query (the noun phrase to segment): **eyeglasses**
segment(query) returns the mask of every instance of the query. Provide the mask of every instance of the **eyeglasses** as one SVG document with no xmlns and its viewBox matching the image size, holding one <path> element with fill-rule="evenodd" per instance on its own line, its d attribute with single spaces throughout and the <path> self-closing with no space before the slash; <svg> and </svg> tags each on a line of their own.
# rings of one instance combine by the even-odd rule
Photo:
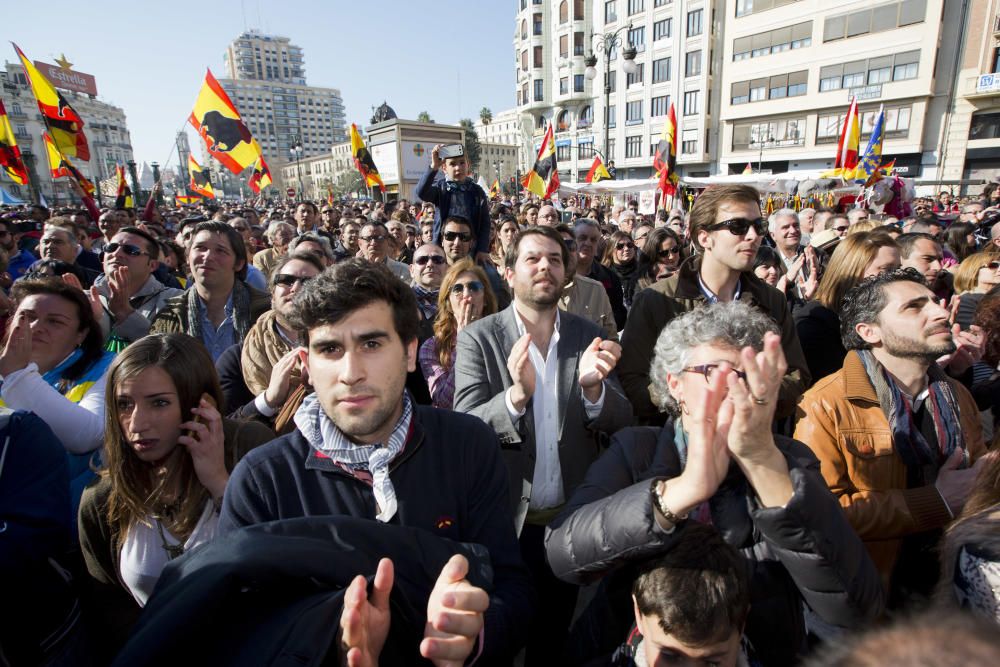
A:
<svg viewBox="0 0 1000 667">
<path fill-rule="evenodd" d="M 1000 261 L 992 261 L 986 264 L 982 267 L 995 271 L 1000 269 Z"/>
<path fill-rule="evenodd" d="M 296 284 L 304 284 L 311 280 L 312 276 L 299 276 L 288 274 L 278 274 L 273 277 L 272 281 L 275 286 L 280 286 L 290 288 Z"/>
<path fill-rule="evenodd" d="M 678 247 L 671 248 L 660 250 L 658 254 L 659 258 L 664 258 L 675 255 L 680 255 L 681 251 L 682 250 Z"/>
<path fill-rule="evenodd" d="M 846 232 L 849 228 L 849 226 L 837 226 L 839 227 L 834 227 L 833 230 L 839 233 Z"/>
<path fill-rule="evenodd" d="M 358 236 L 359 240 L 364 241 L 370 243 L 375 243 L 384 241 L 388 238 L 386 235 L 372 235 L 370 236 Z"/>
<path fill-rule="evenodd" d="M 445 263 L 446 259 L 443 255 L 424 255 L 414 258 L 414 263 L 421 266 L 426 265 L 429 261 L 436 265 L 441 265 Z"/>
<path fill-rule="evenodd" d="M 126 255 L 134 257 L 148 254 L 136 245 L 112 242 L 105 245 L 104 248 L 106 254 L 114 254 L 117 250 L 121 249 Z"/>
<path fill-rule="evenodd" d="M 716 363 L 711 363 L 692 366 L 684 367 L 681 372 L 690 373 L 697 373 L 701 374 L 705 377 L 706 383 L 711 383 L 715 373 L 720 365 Z M 747 374 L 743 371 L 733 368 L 732 371 L 740 381 L 747 382 Z"/>
<path fill-rule="evenodd" d="M 484 287 L 483 283 L 479 281 L 471 281 L 467 283 L 458 283 L 454 284 L 451 290 L 451 294 L 464 294 L 467 290 L 471 295 L 483 291 Z"/>
<path fill-rule="evenodd" d="M 446 231 L 443 235 L 445 240 L 452 241 L 459 240 L 463 242 L 467 242 L 471 240 L 471 234 L 466 232 L 462 232 Z"/>
<path fill-rule="evenodd" d="M 735 218 L 712 224 L 705 227 L 709 231 L 715 231 L 723 229 L 727 229 L 730 233 L 736 236 L 744 236 L 752 226 L 757 236 L 763 236 L 766 230 L 766 221 L 762 218 L 752 219 L 740 218 Z"/>
<path fill-rule="evenodd" d="M 623 250 L 629 248 L 635 248 L 635 244 L 628 242 L 619 242 L 615 245 L 617 250 Z"/>
</svg>

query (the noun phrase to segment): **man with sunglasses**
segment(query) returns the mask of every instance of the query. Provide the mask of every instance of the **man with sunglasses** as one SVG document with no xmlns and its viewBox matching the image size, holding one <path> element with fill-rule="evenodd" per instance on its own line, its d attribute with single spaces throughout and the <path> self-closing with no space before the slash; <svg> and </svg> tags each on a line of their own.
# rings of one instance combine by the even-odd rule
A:
<svg viewBox="0 0 1000 667">
<path fill-rule="evenodd" d="M 417 337 L 420 343 L 433 335 L 433 325 L 438 309 L 438 300 L 439 290 L 446 271 L 447 261 L 444 252 L 439 246 L 432 244 L 423 244 L 414 251 L 412 264 L 410 266 L 411 285 L 417 300 L 417 304 L 421 315 L 420 331 Z"/>
<path fill-rule="evenodd" d="M 486 273 L 493 291 L 498 303 L 498 309 L 506 308 L 510 301 L 510 295 L 500 276 L 491 260 L 481 261 L 478 256 L 472 257 L 472 249 L 477 246 L 476 237 L 468 220 L 458 216 L 450 216 L 443 222 L 441 238 L 441 246 L 444 252 L 449 266 L 454 264 L 463 259 L 471 257 Z"/>
<path fill-rule="evenodd" d="M 360 251 L 360 257 L 374 264 L 383 264 L 398 278 L 409 285 L 410 275 L 407 265 L 390 258 L 391 245 L 388 230 L 385 224 L 380 222 L 369 222 L 362 226 L 358 239 Z"/>
<path fill-rule="evenodd" d="M 98 277 L 89 295 L 94 306 L 99 301 L 103 314 L 102 329 L 127 344 L 148 334 L 152 322 L 160 310 L 164 308 L 170 298 L 180 295 L 184 290 L 164 286 L 153 274 L 159 265 L 159 244 L 147 231 L 133 227 L 124 227 L 112 236 L 103 249 L 103 275 Z"/>
<path fill-rule="evenodd" d="M 263 314 L 249 331 L 243 342 L 241 354 L 242 373 L 249 391 L 255 396 L 254 407 L 262 416 L 271 417 L 281 409 L 289 395 L 301 384 L 300 366 L 297 355 L 300 343 L 300 334 L 291 321 L 293 299 L 308 281 L 323 272 L 326 265 L 313 253 L 293 252 L 279 260 L 271 279 L 271 310 Z"/>
<path fill-rule="evenodd" d="M 721 185 L 707 188 L 696 201 L 690 213 L 690 235 L 698 253 L 685 261 L 674 275 L 636 293 L 622 338 L 623 355 L 618 367 L 621 381 L 639 419 L 648 424 L 663 424 L 665 418 L 650 398 L 650 366 L 657 337 L 667 323 L 682 314 L 710 303 L 741 301 L 756 307 L 771 317 L 779 327 L 788 370 L 783 380 L 776 413 L 779 419 L 792 415 L 797 399 L 809 384 L 810 376 L 785 296 L 755 276 L 752 269 L 758 248 L 767 230 L 766 220 L 762 219 L 757 189 L 744 185 Z"/>
</svg>

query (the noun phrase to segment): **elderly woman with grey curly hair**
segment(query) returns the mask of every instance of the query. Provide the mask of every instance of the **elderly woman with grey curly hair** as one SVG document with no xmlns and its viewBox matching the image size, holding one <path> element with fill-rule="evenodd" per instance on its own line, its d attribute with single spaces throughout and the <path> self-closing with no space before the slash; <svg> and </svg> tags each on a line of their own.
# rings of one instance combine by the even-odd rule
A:
<svg viewBox="0 0 1000 667">
<path fill-rule="evenodd" d="M 629 599 L 615 599 L 616 594 L 628 595 L 629 585 L 614 578 L 630 576 L 631 567 L 669 549 L 691 522 L 711 523 L 745 556 L 752 579 L 753 598 L 744 633 L 765 665 L 792 665 L 805 648 L 807 616 L 812 633 L 831 638 L 844 629 L 863 628 L 882 613 L 884 596 L 877 571 L 820 474 L 818 461 L 803 443 L 772 434 L 775 407 L 786 364 L 776 326 L 770 318 L 744 303 L 736 302 L 708 306 L 679 316 L 666 326 L 656 342 L 650 376 L 653 401 L 673 416 L 663 427 L 627 428 L 614 435 L 609 450 L 590 467 L 586 479 L 546 531 L 547 557 L 556 576 L 578 584 L 606 574 L 605 599 L 596 599 L 594 609 L 603 609 L 604 617 L 586 615 L 577 628 L 580 654 L 571 657 L 578 664 L 626 639 L 632 622 Z M 606 615 L 608 609 L 623 610 L 611 623 Z"/>
</svg>

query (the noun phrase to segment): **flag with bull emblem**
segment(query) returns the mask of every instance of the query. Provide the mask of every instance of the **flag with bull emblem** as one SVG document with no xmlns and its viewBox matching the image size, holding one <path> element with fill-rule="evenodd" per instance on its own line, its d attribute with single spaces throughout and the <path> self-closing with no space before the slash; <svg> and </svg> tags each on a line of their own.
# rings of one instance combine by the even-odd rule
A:
<svg viewBox="0 0 1000 667">
<path fill-rule="evenodd" d="M 532 168 L 525 176 L 522 181 L 522 185 L 531 192 L 542 198 L 547 198 L 557 191 L 560 185 L 557 167 L 557 159 L 552 125 L 550 124 L 544 136 L 535 162 Z"/>
<path fill-rule="evenodd" d="M 383 192 L 385 192 L 385 187 L 380 175 L 371 155 L 359 133 L 356 124 L 352 123 L 350 136 L 352 156 L 356 167 L 362 176 L 366 186 L 371 187 L 376 186 Z"/>
<path fill-rule="evenodd" d="M 271 173 L 267 164 L 262 155 L 260 155 L 254 164 L 252 173 L 248 182 L 248 185 L 255 194 L 259 194 L 262 189 L 272 184 Z"/>
<path fill-rule="evenodd" d="M 86 194 L 91 196 L 95 193 L 96 189 L 95 185 L 84 176 L 57 147 L 52 137 L 47 133 L 43 133 L 43 142 L 46 147 L 46 151 L 50 167 L 50 174 L 53 179 L 63 177 L 71 178 L 76 181 Z"/>
<path fill-rule="evenodd" d="M 662 194 L 661 202 L 669 195 L 675 195 L 677 191 L 677 185 L 679 178 L 676 172 L 677 138 L 678 134 L 675 110 L 672 102 L 669 108 L 667 120 L 664 124 L 661 137 L 656 147 L 653 162 L 654 173 L 659 177 L 659 189 Z"/>
<path fill-rule="evenodd" d="M 90 157 L 89 146 L 83 130 L 84 121 L 47 79 L 29 60 L 16 44 L 12 43 L 19 57 L 33 93 L 50 135 L 62 155 L 89 161 Z"/>
<path fill-rule="evenodd" d="M 0 165 L 15 184 L 23 185 L 28 182 L 28 175 L 18 146 L 2 101 L 0 101 Z"/>
<path fill-rule="evenodd" d="M 188 166 L 190 179 L 189 188 L 198 194 L 211 199 L 215 199 L 214 189 L 211 183 L 209 176 L 196 161 L 193 156 L 189 156 Z"/>
<path fill-rule="evenodd" d="M 230 98 L 209 70 L 188 120 L 205 142 L 208 150 L 211 155 L 235 174 L 239 174 L 244 170 L 252 166 L 261 155 L 261 148 L 248 129 Z"/>
<path fill-rule="evenodd" d="M 116 174 L 117 184 L 115 205 L 116 209 L 127 209 L 134 208 L 134 201 L 132 192 L 126 181 L 124 166 L 119 163 L 116 167 Z"/>
</svg>

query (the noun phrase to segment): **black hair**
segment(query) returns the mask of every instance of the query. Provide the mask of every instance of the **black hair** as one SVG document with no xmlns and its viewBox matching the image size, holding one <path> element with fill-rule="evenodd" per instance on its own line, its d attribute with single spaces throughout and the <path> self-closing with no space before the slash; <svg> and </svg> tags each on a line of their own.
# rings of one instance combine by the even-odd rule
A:
<svg viewBox="0 0 1000 667">
<path fill-rule="evenodd" d="M 926 287 L 925 277 L 914 268 L 907 267 L 885 272 L 869 277 L 847 291 L 842 301 L 840 311 L 842 342 L 846 350 L 856 350 L 869 349 L 870 345 L 861 338 L 855 330 L 857 324 L 876 322 L 888 299 L 884 289 L 886 285 L 897 282 L 912 282 Z"/>
<path fill-rule="evenodd" d="M 458 224 L 467 227 L 472 238 L 475 239 L 476 237 L 475 231 L 469 219 L 463 216 L 453 215 L 449 215 L 442 221 L 441 225 L 442 235 L 445 226 L 449 223 Z"/>
<path fill-rule="evenodd" d="M 232 249 L 237 260 L 242 260 L 243 265 L 236 273 L 237 278 L 241 280 L 245 280 L 248 270 L 248 259 L 247 250 L 242 235 L 227 223 L 219 221 L 207 221 L 198 223 L 195 227 L 192 234 L 192 243 L 195 236 L 199 233 L 203 231 L 222 235 L 226 237 Z"/>
<path fill-rule="evenodd" d="M 129 233 L 141 237 L 146 241 L 150 259 L 155 260 L 159 260 L 159 243 L 157 239 L 146 231 L 137 227 L 123 227 L 118 230 L 118 233 Z"/>
</svg>

